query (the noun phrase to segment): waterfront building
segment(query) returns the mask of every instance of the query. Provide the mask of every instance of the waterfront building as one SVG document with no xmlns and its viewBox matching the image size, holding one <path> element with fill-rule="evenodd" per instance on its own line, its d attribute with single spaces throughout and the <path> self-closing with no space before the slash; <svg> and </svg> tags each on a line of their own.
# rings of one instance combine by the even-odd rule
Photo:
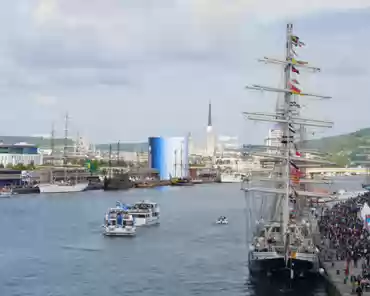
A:
<svg viewBox="0 0 370 296">
<path fill-rule="evenodd" d="M 37 146 L 31 144 L 23 143 L 17 143 L 19 144 L 10 145 L 4 144 L 0 144 L 0 162 L 4 167 L 10 164 L 11 165 L 23 164 L 26 165 L 32 164 L 37 165 L 43 165 L 43 157 L 39 150 Z"/>
<path fill-rule="evenodd" d="M 238 137 L 234 136 L 231 136 L 221 135 L 217 137 L 219 138 L 218 139 L 217 143 L 216 148 L 218 154 L 223 154 L 224 152 L 231 151 L 236 151 L 240 150 L 241 146 L 241 145 L 239 142 Z"/>
</svg>

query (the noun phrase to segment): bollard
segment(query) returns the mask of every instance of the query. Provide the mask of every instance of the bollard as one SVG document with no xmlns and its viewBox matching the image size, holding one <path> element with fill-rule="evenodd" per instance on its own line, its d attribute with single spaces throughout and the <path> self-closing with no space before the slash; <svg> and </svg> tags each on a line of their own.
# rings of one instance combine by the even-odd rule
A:
<svg viewBox="0 0 370 296">
<path fill-rule="evenodd" d="M 339 276 L 340 272 L 337 268 L 336 273 L 337 276 L 338 274 Z"/>
<path fill-rule="evenodd" d="M 345 277 L 343 283 L 346 284 L 347 284 L 347 277 Z"/>
<path fill-rule="evenodd" d="M 336 266 L 335 265 L 334 261 L 333 263 L 332 261 L 332 267 Z"/>
</svg>

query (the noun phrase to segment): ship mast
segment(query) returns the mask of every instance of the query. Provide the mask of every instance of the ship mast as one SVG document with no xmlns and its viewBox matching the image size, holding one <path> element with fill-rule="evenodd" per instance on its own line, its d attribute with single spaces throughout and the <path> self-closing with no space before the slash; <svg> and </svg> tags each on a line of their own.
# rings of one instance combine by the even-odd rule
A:
<svg viewBox="0 0 370 296">
<path fill-rule="evenodd" d="M 50 153 L 52 161 L 51 162 L 52 166 L 54 166 L 54 161 L 55 153 L 54 155 L 55 149 L 55 126 L 53 121 L 52 124 L 51 136 L 50 140 L 51 154 Z"/>
<path fill-rule="evenodd" d="M 184 169 L 183 166 L 183 144 L 181 144 L 180 157 L 180 174 L 181 178 L 185 177 L 183 174 Z"/>
<path fill-rule="evenodd" d="M 285 189 L 284 204 L 282 208 L 281 230 L 283 237 L 286 232 L 287 234 L 287 229 L 289 217 L 289 206 L 290 184 L 290 149 L 291 139 L 289 125 L 291 121 L 290 106 L 292 94 L 290 93 L 285 93 L 284 100 L 284 115 L 287 121 L 284 125 L 283 134 L 282 144 L 285 149 L 285 158 L 286 156 L 285 165 L 285 174 L 286 180 Z M 286 61 L 291 60 L 292 56 L 291 49 L 292 51 L 292 42 L 291 40 L 293 24 L 287 24 L 286 37 Z M 285 65 L 284 82 L 284 88 L 289 89 L 291 67 L 291 63 Z"/>
<path fill-rule="evenodd" d="M 65 121 L 64 138 L 64 142 L 63 157 L 64 175 L 64 182 L 66 182 L 67 176 L 67 167 L 66 169 L 67 163 L 68 143 L 68 126 L 69 116 L 68 111 L 65 116 Z"/>
<path fill-rule="evenodd" d="M 329 128 L 333 126 L 333 122 L 312 119 L 301 117 L 298 101 L 298 97 L 311 97 L 319 99 L 329 99 L 330 97 L 317 94 L 302 92 L 296 85 L 300 83 L 292 76 L 292 72 L 298 74 L 303 70 L 315 72 L 319 72 L 320 68 L 309 66 L 307 62 L 299 61 L 295 59 L 296 53 L 293 47 L 300 47 L 305 44 L 300 41 L 299 37 L 293 35 L 293 24 L 287 24 L 286 31 L 286 50 L 285 59 L 281 60 L 264 57 L 260 62 L 279 65 L 284 67 L 284 84 L 283 88 L 278 88 L 258 85 L 254 84 L 246 87 L 247 89 L 273 92 L 284 95 L 284 100 L 282 108 L 277 107 L 275 113 L 255 112 L 244 112 L 248 120 L 253 120 L 278 123 L 281 127 L 282 132 L 281 141 L 281 147 L 267 147 L 270 149 L 274 148 L 277 153 L 270 153 L 257 151 L 254 155 L 264 157 L 275 160 L 278 166 L 275 172 L 278 176 L 270 181 L 276 182 L 278 186 L 274 189 L 270 187 L 266 188 L 260 187 L 245 188 L 245 192 L 255 192 L 274 193 L 279 196 L 279 201 L 277 205 L 280 209 L 280 228 L 286 255 L 289 250 L 290 244 L 290 235 L 288 230 L 289 222 L 289 200 L 292 195 L 296 196 L 311 197 L 326 197 L 329 195 L 320 194 L 306 191 L 302 188 L 294 188 L 292 181 L 292 169 L 299 170 L 295 162 L 299 162 L 318 164 L 329 164 L 330 162 L 320 159 L 305 159 L 298 153 L 294 138 L 295 130 L 298 125 L 304 132 L 304 126 L 327 127 Z M 303 136 L 298 137 L 302 142 Z M 285 257 L 287 263 L 288 257 Z"/>
<path fill-rule="evenodd" d="M 175 150 L 174 153 L 174 174 L 175 176 L 173 177 L 177 178 L 177 150 Z"/>
</svg>

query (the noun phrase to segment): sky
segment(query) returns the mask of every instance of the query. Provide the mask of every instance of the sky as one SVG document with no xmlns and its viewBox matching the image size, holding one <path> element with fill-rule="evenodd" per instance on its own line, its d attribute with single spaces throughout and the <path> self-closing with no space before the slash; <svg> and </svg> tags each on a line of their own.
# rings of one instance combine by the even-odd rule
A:
<svg viewBox="0 0 370 296">
<path fill-rule="evenodd" d="M 349 132 L 370 125 L 370 61 L 367 54 L 370 49 L 370 0 L 114 0 L 0 0 L 0 95 L 2 99 L 2 110 L 0 118 L 1 135 L 36 135 L 49 134 L 54 121 L 57 136 L 63 134 L 63 119 L 67 110 L 70 116 L 70 136 L 78 132 L 96 143 L 119 141 L 144 141 L 149 136 L 181 136 L 191 132 L 194 138 L 204 139 L 207 122 L 208 102 L 212 102 L 214 131 L 218 134 L 237 136 L 245 143 L 260 143 L 272 124 L 250 122 L 243 118 L 242 111 L 260 111 L 273 112 L 277 94 L 246 90 L 245 85 L 253 83 L 278 87 L 282 81 L 281 67 L 274 65 L 265 65 L 257 62 L 257 58 L 268 56 L 279 58 L 284 56 L 284 41 L 286 22 L 294 23 L 294 31 L 308 46 L 297 50 L 300 58 L 322 68 L 322 74 L 300 74 L 301 90 L 333 96 L 332 101 L 302 100 L 304 116 L 335 121 L 334 129 L 316 131 L 315 136 L 326 136 Z"/>
</svg>

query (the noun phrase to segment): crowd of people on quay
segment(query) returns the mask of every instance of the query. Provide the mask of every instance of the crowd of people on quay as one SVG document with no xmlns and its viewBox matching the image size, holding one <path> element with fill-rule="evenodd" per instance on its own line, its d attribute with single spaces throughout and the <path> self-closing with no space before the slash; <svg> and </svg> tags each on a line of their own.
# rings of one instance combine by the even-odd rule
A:
<svg viewBox="0 0 370 296">
<path fill-rule="evenodd" d="M 364 220 L 361 216 L 361 211 L 366 203 L 370 205 L 370 193 L 366 193 L 336 204 L 331 207 L 326 207 L 321 209 L 321 217 L 319 221 L 319 226 L 322 239 L 321 244 L 323 249 L 321 254 L 324 254 L 326 260 L 335 261 L 345 261 L 344 274 L 344 283 L 351 282 L 353 291 L 359 295 L 362 295 L 363 291 L 370 290 L 370 232 Z M 341 273 L 340 269 L 337 273 Z"/>
</svg>

